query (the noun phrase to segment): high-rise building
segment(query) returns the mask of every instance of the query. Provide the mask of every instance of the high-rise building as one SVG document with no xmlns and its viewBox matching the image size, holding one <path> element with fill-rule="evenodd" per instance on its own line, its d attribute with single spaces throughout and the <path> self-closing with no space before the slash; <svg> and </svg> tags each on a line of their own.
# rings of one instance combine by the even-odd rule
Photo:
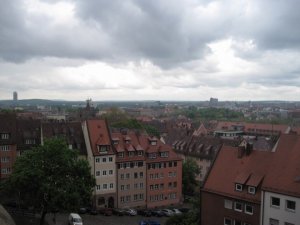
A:
<svg viewBox="0 0 300 225">
<path fill-rule="evenodd" d="M 13 100 L 16 101 L 18 100 L 18 94 L 15 90 L 13 93 Z"/>
</svg>

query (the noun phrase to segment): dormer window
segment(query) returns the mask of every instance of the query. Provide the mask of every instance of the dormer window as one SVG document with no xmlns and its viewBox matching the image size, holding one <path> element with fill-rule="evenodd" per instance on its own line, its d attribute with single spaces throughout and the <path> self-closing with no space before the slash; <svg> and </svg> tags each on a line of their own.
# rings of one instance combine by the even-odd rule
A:
<svg viewBox="0 0 300 225">
<path fill-rule="evenodd" d="M 168 152 L 161 152 L 160 155 L 161 157 L 166 158 L 168 157 Z"/>
<path fill-rule="evenodd" d="M 119 154 L 118 152 L 118 157 L 121 158 L 125 157 L 124 156 L 124 152 L 120 152 Z"/>
<path fill-rule="evenodd" d="M 150 145 L 154 146 L 157 145 L 157 141 L 156 140 L 152 140 L 151 142 L 150 140 Z"/>
<path fill-rule="evenodd" d="M 157 158 L 156 157 L 156 153 L 149 153 L 148 156 L 148 158 L 153 159 Z"/>
<path fill-rule="evenodd" d="M 132 157 L 136 154 L 134 152 L 128 152 L 129 157 Z"/>
<path fill-rule="evenodd" d="M 253 194 L 253 196 L 256 192 L 256 188 L 252 186 L 248 186 L 248 192 L 249 194 Z"/>
<path fill-rule="evenodd" d="M 138 155 L 139 156 L 143 156 L 143 151 L 137 151 Z"/>
<path fill-rule="evenodd" d="M 109 146 L 103 145 L 98 145 L 98 149 L 99 153 L 107 153 L 109 149 Z"/>
<path fill-rule="evenodd" d="M 117 140 L 113 140 L 112 143 L 113 141 L 113 145 L 116 145 L 120 142 Z"/>
<path fill-rule="evenodd" d="M 239 192 L 243 191 L 243 185 L 241 184 L 236 183 L 235 186 L 235 190 L 237 191 L 241 191 Z"/>
</svg>

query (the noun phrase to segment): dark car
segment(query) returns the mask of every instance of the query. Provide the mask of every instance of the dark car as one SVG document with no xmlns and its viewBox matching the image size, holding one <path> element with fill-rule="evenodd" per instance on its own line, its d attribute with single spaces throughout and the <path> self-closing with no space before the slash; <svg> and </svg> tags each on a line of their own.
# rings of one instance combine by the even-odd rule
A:
<svg viewBox="0 0 300 225">
<path fill-rule="evenodd" d="M 122 216 L 125 215 L 125 211 L 122 209 L 114 208 L 112 211 L 113 214 L 118 216 Z"/>
<path fill-rule="evenodd" d="M 148 217 L 152 216 L 152 211 L 145 209 L 141 209 L 137 211 L 137 214 L 143 216 Z"/>
<path fill-rule="evenodd" d="M 165 215 L 164 214 L 161 210 L 157 209 L 155 210 L 153 210 L 152 213 L 153 216 L 161 217 Z"/>
<path fill-rule="evenodd" d="M 99 213 L 104 215 L 107 216 L 111 216 L 112 214 L 112 209 L 110 208 L 101 208 L 100 210 L 99 208 Z"/>
<path fill-rule="evenodd" d="M 179 209 L 182 213 L 186 213 L 190 211 L 190 209 L 188 208 L 179 208 Z"/>
<path fill-rule="evenodd" d="M 139 225 L 160 225 L 160 222 L 152 220 L 146 220 L 148 221 L 143 220 L 139 222 Z"/>
</svg>

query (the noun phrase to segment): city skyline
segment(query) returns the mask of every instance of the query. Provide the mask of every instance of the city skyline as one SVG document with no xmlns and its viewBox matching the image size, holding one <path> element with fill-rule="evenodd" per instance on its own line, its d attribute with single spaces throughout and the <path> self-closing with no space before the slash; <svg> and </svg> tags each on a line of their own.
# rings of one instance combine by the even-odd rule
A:
<svg viewBox="0 0 300 225">
<path fill-rule="evenodd" d="M 285 1 L 239 1 L 231 0 L 221 1 L 193 0 L 183 1 L 175 0 L 171 5 L 169 1 L 89 1 L 67 0 L 63 1 L 35 0 L 15 1 L 3 0 L 0 9 L 0 100 L 11 99 L 13 91 L 17 91 L 20 99 L 48 99 L 81 100 L 91 98 L 95 101 L 127 100 L 204 101 L 216 96 L 221 101 L 244 101 L 273 100 L 298 101 L 300 94 L 300 33 L 297 24 L 300 19 L 299 6 L 295 0 Z"/>
</svg>

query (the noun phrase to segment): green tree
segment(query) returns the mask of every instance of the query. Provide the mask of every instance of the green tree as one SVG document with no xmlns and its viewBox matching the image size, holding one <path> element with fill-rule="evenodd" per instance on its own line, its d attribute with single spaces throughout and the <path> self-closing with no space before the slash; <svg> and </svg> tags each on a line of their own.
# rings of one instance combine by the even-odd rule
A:
<svg viewBox="0 0 300 225">
<path fill-rule="evenodd" d="M 197 191 L 195 190 L 199 187 L 199 183 L 196 179 L 197 175 L 201 174 L 200 173 L 200 170 L 195 160 L 191 158 L 188 158 L 184 161 L 183 166 L 182 180 L 183 188 L 183 195 L 192 195 Z"/>
<path fill-rule="evenodd" d="M 166 221 L 165 225 L 196 225 L 200 224 L 200 201 L 200 196 L 198 195 L 192 199 L 191 202 L 192 206 L 191 210 L 187 213 L 185 213 L 180 215 L 176 215 L 172 217 L 171 217 Z"/>
<path fill-rule="evenodd" d="M 41 215 L 40 224 L 44 224 L 45 215 L 49 212 L 56 210 L 78 210 L 80 206 L 88 204 L 91 198 L 92 189 L 95 185 L 95 180 L 90 172 L 90 168 L 86 160 L 78 158 L 78 153 L 73 150 L 69 150 L 65 142 L 61 139 L 51 139 L 45 141 L 44 145 L 38 147 L 32 150 L 26 152 L 17 158 L 12 175 L 10 177 L 5 184 L 5 188 L 20 199 L 19 200 L 28 206 L 40 211 Z"/>
</svg>

